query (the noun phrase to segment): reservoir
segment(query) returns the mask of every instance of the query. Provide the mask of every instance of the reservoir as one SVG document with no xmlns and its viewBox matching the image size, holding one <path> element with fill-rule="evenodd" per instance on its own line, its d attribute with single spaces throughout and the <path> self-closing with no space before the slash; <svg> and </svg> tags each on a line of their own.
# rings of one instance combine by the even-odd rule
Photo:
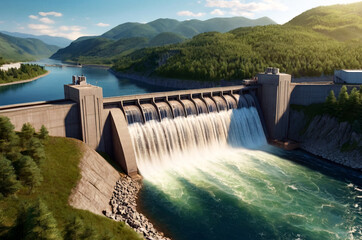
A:
<svg viewBox="0 0 362 240">
<path fill-rule="evenodd" d="M 166 91 L 171 89 L 156 87 L 143 83 L 136 82 L 129 79 L 117 77 L 103 68 L 91 67 L 84 67 L 80 68 L 76 67 L 67 67 L 45 66 L 45 64 L 50 65 L 63 65 L 59 60 L 45 59 L 35 63 L 45 67 L 51 73 L 46 76 L 31 82 L 0 87 L 0 105 L 5 105 L 22 103 L 40 101 L 44 101 L 64 99 L 64 85 L 72 83 L 72 75 L 83 75 L 87 77 L 87 82 L 93 85 L 98 86 L 103 88 L 103 96 L 107 97 L 127 95 Z"/>
</svg>

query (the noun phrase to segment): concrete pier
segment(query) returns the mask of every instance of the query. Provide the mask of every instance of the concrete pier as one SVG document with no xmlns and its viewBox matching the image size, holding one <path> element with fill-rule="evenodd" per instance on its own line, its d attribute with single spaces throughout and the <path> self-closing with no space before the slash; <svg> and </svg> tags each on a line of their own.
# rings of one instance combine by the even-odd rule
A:
<svg viewBox="0 0 362 240">
<path fill-rule="evenodd" d="M 268 72 L 258 75 L 258 82 L 261 86 L 258 92 L 259 103 L 260 103 L 269 137 L 269 138 L 281 140 L 287 137 L 289 120 L 289 114 L 290 96 L 291 92 L 290 87 L 291 79 L 291 75 L 277 72 Z"/>
</svg>

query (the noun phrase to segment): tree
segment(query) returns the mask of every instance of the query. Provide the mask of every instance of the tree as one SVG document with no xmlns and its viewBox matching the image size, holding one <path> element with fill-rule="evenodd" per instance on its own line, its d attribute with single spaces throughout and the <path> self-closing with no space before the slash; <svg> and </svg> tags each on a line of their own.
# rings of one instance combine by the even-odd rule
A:
<svg viewBox="0 0 362 240">
<path fill-rule="evenodd" d="M 30 187 L 30 192 L 35 187 L 39 186 L 43 180 L 40 170 L 37 165 L 30 156 L 22 156 L 17 162 L 16 167 L 20 180 L 26 185 Z"/>
<path fill-rule="evenodd" d="M 13 166 L 12 165 L 11 161 L 0 155 L 0 195 L 8 196 L 9 195 L 13 194 L 19 190 L 21 186 L 20 182 L 17 179 L 17 177 Z"/>
<path fill-rule="evenodd" d="M 5 154 L 11 152 L 13 148 L 17 143 L 18 142 L 18 138 L 16 134 L 15 135 L 14 127 L 10 121 L 9 118 L 2 116 L 0 116 L 0 153 L 4 153 Z"/>
<path fill-rule="evenodd" d="M 346 104 L 348 100 L 349 96 L 347 91 L 347 87 L 345 85 L 341 88 L 338 99 L 338 103 L 340 107 L 341 108 L 345 107 Z"/>
<path fill-rule="evenodd" d="M 44 125 L 42 125 L 39 133 L 39 138 L 44 140 L 48 138 L 48 135 L 49 133 L 47 129 Z"/>
<path fill-rule="evenodd" d="M 33 137 L 34 138 L 31 138 L 28 144 L 28 149 L 23 153 L 26 155 L 30 156 L 38 165 L 42 163 L 42 162 L 45 158 L 45 154 L 44 147 L 41 141 L 37 138 Z"/>
<path fill-rule="evenodd" d="M 35 132 L 35 130 L 31 125 L 30 123 L 26 123 L 24 124 L 23 125 L 20 134 L 20 139 L 22 148 L 23 147 L 27 147 L 30 141 L 34 136 Z"/>
<path fill-rule="evenodd" d="M 33 239 L 42 240 L 60 240 L 61 236 L 60 232 L 57 227 L 57 223 L 53 216 L 51 211 L 49 211 L 47 207 L 43 201 L 39 199 L 36 203 L 27 210 L 25 222 L 25 240 L 35 240 Z"/>
<path fill-rule="evenodd" d="M 81 239 L 85 230 L 85 227 L 83 222 L 82 219 L 77 216 L 75 217 L 73 217 L 66 226 L 65 229 L 65 233 L 64 235 L 65 239 L 74 240 Z"/>
<path fill-rule="evenodd" d="M 98 237 L 95 231 L 90 227 L 85 225 L 83 221 L 80 217 L 77 216 L 72 218 L 66 226 L 65 229 L 65 239 L 73 240 L 92 239 L 97 239 Z"/>
<path fill-rule="evenodd" d="M 336 98 L 333 90 L 331 90 L 329 95 L 328 95 L 324 104 L 325 112 L 326 112 L 331 115 L 335 115 L 336 114 L 337 100 Z"/>
</svg>

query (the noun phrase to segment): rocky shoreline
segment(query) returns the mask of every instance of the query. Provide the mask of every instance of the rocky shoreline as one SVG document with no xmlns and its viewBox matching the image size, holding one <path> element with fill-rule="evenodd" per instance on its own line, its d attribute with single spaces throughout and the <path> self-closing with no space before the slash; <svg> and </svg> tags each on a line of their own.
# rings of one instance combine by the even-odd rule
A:
<svg viewBox="0 0 362 240">
<path fill-rule="evenodd" d="M 141 188 L 141 184 L 127 176 L 122 176 L 117 182 L 112 196 L 110 200 L 111 211 L 104 210 L 103 212 L 105 216 L 116 221 L 122 221 L 139 233 L 147 240 L 170 240 L 170 238 L 165 237 L 162 232 L 157 231 L 152 224 L 143 214 L 139 213 L 136 209 L 137 205 L 136 201 L 138 192 Z"/>
</svg>

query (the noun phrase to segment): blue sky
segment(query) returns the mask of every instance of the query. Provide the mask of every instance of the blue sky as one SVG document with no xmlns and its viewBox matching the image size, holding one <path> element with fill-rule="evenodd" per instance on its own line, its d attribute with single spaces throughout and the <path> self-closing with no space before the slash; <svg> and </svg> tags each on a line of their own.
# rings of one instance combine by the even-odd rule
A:
<svg viewBox="0 0 362 240">
<path fill-rule="evenodd" d="M 47 35 L 65 37 L 73 40 L 81 36 L 88 35 L 99 35 L 116 26 L 125 22 L 140 22 L 144 23 L 152 21 L 159 18 L 171 18 L 179 20 L 197 19 L 204 20 L 215 17 L 223 17 L 242 16 L 254 19 L 265 16 L 269 17 L 278 23 L 282 24 L 288 21 L 297 15 L 311 8 L 323 5 L 341 4 L 345 3 L 358 2 L 354 0 L 304 0 L 300 1 L 290 0 L 184 0 L 180 1 L 172 0 L 1 0 L 0 5 L 0 30 L 28 33 L 39 35 L 43 34 Z"/>
</svg>

